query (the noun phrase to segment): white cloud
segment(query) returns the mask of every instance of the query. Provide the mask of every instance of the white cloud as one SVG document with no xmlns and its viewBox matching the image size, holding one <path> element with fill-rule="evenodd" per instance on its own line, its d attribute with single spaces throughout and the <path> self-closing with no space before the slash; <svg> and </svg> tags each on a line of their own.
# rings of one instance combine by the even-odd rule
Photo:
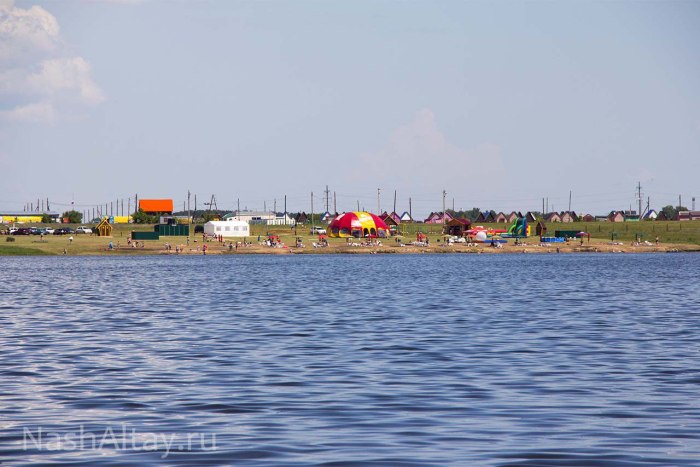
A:
<svg viewBox="0 0 700 467">
<path fill-rule="evenodd" d="M 86 106 L 98 104 L 104 100 L 104 95 L 92 78 L 91 66 L 84 58 L 77 56 L 67 56 L 60 35 L 59 23 L 48 11 L 36 6 L 26 9 L 15 7 L 13 2 L 0 2 L 0 110 L 3 120 L 20 122 L 51 123 L 64 116 L 79 112 Z"/>
<path fill-rule="evenodd" d="M 11 110 L 7 111 L 0 111 L 0 120 L 4 121 L 30 123 L 53 123 L 56 118 L 56 111 L 51 103 L 44 102 L 40 102 L 22 106 L 18 106 Z"/>
<path fill-rule="evenodd" d="M 0 60 L 16 59 L 26 54 L 33 54 L 38 51 L 49 52 L 53 51 L 59 46 L 60 40 L 59 34 L 60 30 L 56 19 L 46 10 L 38 6 L 34 6 L 28 9 L 15 8 L 12 2 L 2 2 L 0 6 Z"/>
<path fill-rule="evenodd" d="M 88 0 L 95 3 L 107 3 L 124 4 L 133 5 L 145 3 L 148 0 Z"/>
<path fill-rule="evenodd" d="M 383 149 L 362 155 L 350 177 L 355 181 L 375 181 L 379 183 L 389 181 L 396 186 L 419 187 L 435 191 L 444 188 L 466 188 L 470 191 L 501 188 L 506 183 L 500 148 L 496 144 L 482 143 L 470 149 L 461 148 L 449 142 L 438 126 L 433 112 L 427 108 L 417 112 L 412 122 L 401 126 L 393 131 Z"/>
<path fill-rule="evenodd" d="M 27 85 L 32 92 L 50 95 L 66 92 L 75 92 L 83 102 L 90 104 L 96 104 L 104 100 L 102 92 L 92 79 L 90 65 L 80 57 L 45 60 L 41 63 L 39 71 L 27 76 Z"/>
</svg>

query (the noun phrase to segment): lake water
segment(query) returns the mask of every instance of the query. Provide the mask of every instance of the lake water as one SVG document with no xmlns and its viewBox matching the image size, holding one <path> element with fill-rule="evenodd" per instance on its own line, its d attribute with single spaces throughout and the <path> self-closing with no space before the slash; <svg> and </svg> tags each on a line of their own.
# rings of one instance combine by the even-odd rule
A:
<svg viewBox="0 0 700 467">
<path fill-rule="evenodd" d="M 0 258 L 0 460 L 3 464 L 52 463 L 91 465 L 464 465 L 700 465 L 700 256 L 692 254 L 620 255 L 443 255 L 396 255 Z"/>
</svg>

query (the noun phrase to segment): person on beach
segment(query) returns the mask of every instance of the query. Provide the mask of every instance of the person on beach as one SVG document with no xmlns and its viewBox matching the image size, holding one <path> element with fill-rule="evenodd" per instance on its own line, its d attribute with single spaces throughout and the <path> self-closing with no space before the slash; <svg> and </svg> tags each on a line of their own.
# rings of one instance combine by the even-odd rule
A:
<svg viewBox="0 0 700 467">
<path fill-rule="evenodd" d="M 658 247 L 659 243 L 659 238 L 660 237 L 656 236 L 655 241 L 655 242 Z"/>
<path fill-rule="evenodd" d="M 206 256 L 207 246 L 205 243 L 202 248 L 203 254 L 204 256 L 205 254 Z"/>
</svg>

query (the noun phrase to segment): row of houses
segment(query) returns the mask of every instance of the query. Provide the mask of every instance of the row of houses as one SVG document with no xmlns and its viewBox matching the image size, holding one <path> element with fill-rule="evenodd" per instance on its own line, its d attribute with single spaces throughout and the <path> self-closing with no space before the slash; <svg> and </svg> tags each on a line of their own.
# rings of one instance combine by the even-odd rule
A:
<svg viewBox="0 0 700 467">
<path fill-rule="evenodd" d="M 251 224 L 282 225 L 308 224 L 312 222 L 311 216 L 305 212 L 293 213 L 266 211 L 251 211 L 243 210 L 232 212 L 223 216 L 223 220 L 234 218 Z M 594 216 L 590 214 L 579 215 L 574 211 L 548 212 L 543 217 L 544 221 L 550 223 L 595 222 L 613 222 L 638 221 L 639 217 L 636 211 L 612 211 L 606 216 Z M 415 221 L 407 211 L 400 215 L 395 212 L 388 213 L 386 211 L 379 215 L 388 225 L 398 225 L 404 223 L 447 224 L 455 218 L 450 212 L 432 212 L 422 221 Z M 535 223 L 538 219 L 534 213 L 529 211 L 524 214 L 518 210 L 507 213 L 489 210 L 480 212 L 473 223 L 512 223 L 519 218 L 526 218 L 529 223 Z M 652 209 L 643 214 L 642 219 L 647 220 L 691 220 L 700 219 L 700 211 L 682 211 L 673 219 L 668 219 L 662 211 L 658 213 Z M 313 222 L 329 224 L 339 213 L 324 212 L 317 219 L 314 215 Z M 157 210 L 162 211 L 163 207 L 159 205 Z M 172 204 L 168 208 L 172 211 Z"/>
<path fill-rule="evenodd" d="M 542 217 L 544 221 L 550 223 L 595 222 L 615 222 L 636 221 L 640 218 L 635 211 L 612 211 L 606 216 L 595 216 L 591 214 L 578 215 L 575 211 L 549 212 Z M 422 221 L 415 221 L 407 211 L 402 214 L 384 212 L 378 216 L 389 225 L 398 225 L 404 223 L 447 224 L 455 218 L 450 212 L 431 212 L 429 216 Z M 266 216 L 259 212 L 251 217 L 239 216 L 243 220 L 247 220 L 253 223 L 258 222 L 266 222 L 270 225 L 281 224 L 306 224 L 311 222 L 310 216 L 304 212 L 293 215 L 278 213 L 270 213 Z M 512 223 L 519 218 L 526 218 L 529 223 L 536 223 L 538 218 L 534 213 L 529 211 L 524 214 L 518 210 L 507 214 L 502 212 L 488 211 L 483 211 L 474 219 L 473 223 L 500 223 L 507 224 Z M 663 212 L 658 213 L 654 210 L 650 210 L 643 215 L 643 220 L 700 220 L 700 211 L 682 211 L 673 219 L 668 219 Z M 332 214 L 327 212 L 320 215 L 320 219 L 314 219 L 315 222 L 330 223 L 338 214 Z M 236 217 L 236 212 L 227 216 Z"/>
</svg>

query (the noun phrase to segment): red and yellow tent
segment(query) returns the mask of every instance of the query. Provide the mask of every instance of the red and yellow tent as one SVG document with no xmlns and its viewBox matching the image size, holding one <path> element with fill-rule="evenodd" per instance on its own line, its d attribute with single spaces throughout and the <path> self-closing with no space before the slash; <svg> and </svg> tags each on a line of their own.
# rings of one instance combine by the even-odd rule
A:
<svg viewBox="0 0 700 467">
<path fill-rule="evenodd" d="M 331 222 L 328 230 L 329 236 L 345 238 L 350 237 L 390 237 L 389 229 L 383 220 L 374 214 L 366 212 L 348 212 L 340 215 Z"/>
</svg>

